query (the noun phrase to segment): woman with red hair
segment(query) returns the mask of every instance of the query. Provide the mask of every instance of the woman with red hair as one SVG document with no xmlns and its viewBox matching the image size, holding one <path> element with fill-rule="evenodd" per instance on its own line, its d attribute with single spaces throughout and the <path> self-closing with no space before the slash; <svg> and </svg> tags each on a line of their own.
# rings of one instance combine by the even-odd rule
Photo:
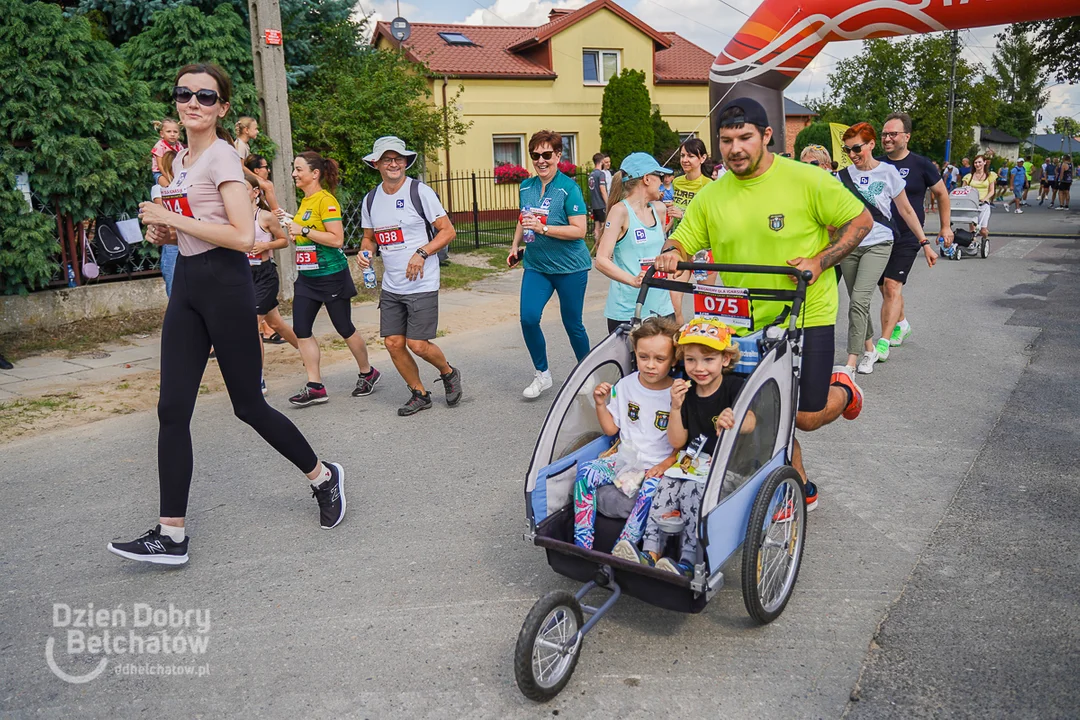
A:
<svg viewBox="0 0 1080 720">
<path fill-rule="evenodd" d="M 888 338 L 881 338 L 876 345 L 872 342 L 874 329 L 869 311 L 874 292 L 889 260 L 896 231 L 891 209 L 893 203 L 922 246 L 929 244 L 921 225 L 905 193 L 905 181 L 894 166 L 880 162 L 873 157 L 877 136 L 872 126 L 863 122 L 851 126 L 842 136 L 843 148 L 853 163 L 838 174 L 841 181 L 864 202 L 874 219 L 873 229 L 853 251 L 840 262 L 841 272 L 849 293 L 848 333 L 846 365 L 864 374 L 872 373 L 875 362 L 887 360 L 889 350 Z"/>
</svg>

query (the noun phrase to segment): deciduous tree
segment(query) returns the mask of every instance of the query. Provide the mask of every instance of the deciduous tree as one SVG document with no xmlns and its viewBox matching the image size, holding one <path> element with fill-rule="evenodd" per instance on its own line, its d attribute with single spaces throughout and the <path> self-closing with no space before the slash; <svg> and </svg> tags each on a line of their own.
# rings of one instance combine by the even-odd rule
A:
<svg viewBox="0 0 1080 720">
<path fill-rule="evenodd" d="M 652 106 L 643 71 L 624 68 L 620 74 L 610 79 L 604 91 L 600 122 L 601 148 L 610 154 L 613 167 L 618 167 L 627 154 L 638 151 L 653 151 L 655 136 L 652 118 Z"/>
</svg>

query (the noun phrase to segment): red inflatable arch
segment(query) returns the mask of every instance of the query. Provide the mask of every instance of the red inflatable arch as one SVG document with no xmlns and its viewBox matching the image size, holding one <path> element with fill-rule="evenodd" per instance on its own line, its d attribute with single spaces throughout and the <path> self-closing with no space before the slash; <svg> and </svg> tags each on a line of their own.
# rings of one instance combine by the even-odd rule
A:
<svg viewBox="0 0 1080 720">
<path fill-rule="evenodd" d="M 785 148 L 783 92 L 794 79 L 831 41 L 877 38 L 988 26 L 1069 16 L 1080 11 L 1078 0 L 805 0 L 764 0 L 716 59 L 710 74 L 711 105 L 716 106 L 712 116 L 712 140 L 716 138 L 720 99 L 746 96 L 758 100 L 766 108 L 775 139 L 773 147 Z"/>
</svg>

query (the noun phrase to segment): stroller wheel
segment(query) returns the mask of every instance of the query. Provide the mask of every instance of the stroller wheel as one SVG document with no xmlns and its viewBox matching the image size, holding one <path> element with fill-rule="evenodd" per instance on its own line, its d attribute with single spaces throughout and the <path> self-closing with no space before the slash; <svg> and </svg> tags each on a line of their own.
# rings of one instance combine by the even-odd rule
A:
<svg viewBox="0 0 1080 720">
<path fill-rule="evenodd" d="M 533 607 L 524 622 L 518 637 L 515 653 L 515 676 L 520 691 L 531 700 L 545 702 L 555 697 L 569 681 L 579 659 L 582 639 L 580 631 L 584 624 L 581 606 L 573 594 L 563 591 L 553 591 L 541 598 Z"/>
<path fill-rule="evenodd" d="M 952 259 L 956 261 L 961 261 L 963 254 L 963 248 L 960 246 L 954 243 L 953 248 L 953 255 Z"/>
<path fill-rule="evenodd" d="M 988 237 L 983 239 L 980 245 L 980 257 L 984 259 L 988 257 L 990 253 L 990 241 Z"/>
</svg>

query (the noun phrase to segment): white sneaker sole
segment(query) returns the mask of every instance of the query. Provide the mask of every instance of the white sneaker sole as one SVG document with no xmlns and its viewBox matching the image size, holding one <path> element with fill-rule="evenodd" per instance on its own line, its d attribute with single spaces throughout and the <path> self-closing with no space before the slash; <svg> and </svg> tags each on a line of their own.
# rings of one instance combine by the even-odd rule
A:
<svg viewBox="0 0 1080 720">
<path fill-rule="evenodd" d="M 341 523 L 345 515 L 347 504 L 344 488 L 344 479 L 345 473 L 343 467 L 338 463 L 329 463 L 329 465 L 337 469 L 339 482 L 339 494 L 341 501 L 341 511 L 339 517 L 333 525 L 329 526 L 325 526 L 320 524 L 323 529 L 332 529 Z"/>
<path fill-rule="evenodd" d="M 313 399 L 306 402 L 295 402 L 290 399 L 290 404 L 295 407 L 302 408 L 307 407 L 318 404 L 324 404 L 328 402 L 329 398 L 328 396 L 323 398 Z"/>
<path fill-rule="evenodd" d="M 536 391 L 533 391 L 531 386 L 523 391 L 523 397 L 527 399 L 535 399 L 539 397 L 544 392 L 552 387 L 552 384 L 548 384 L 540 387 L 540 389 Z"/>
<path fill-rule="evenodd" d="M 132 553 L 117 549 L 112 543 L 108 543 L 107 549 L 114 554 L 123 558 L 134 561 L 175 566 L 187 563 L 189 558 L 186 553 L 182 556 L 159 554 L 145 555 Z"/>
<path fill-rule="evenodd" d="M 613 549 L 611 554 L 615 557 L 634 563 L 639 563 L 640 560 L 637 554 L 629 544 L 627 541 L 620 541 Z"/>
</svg>

